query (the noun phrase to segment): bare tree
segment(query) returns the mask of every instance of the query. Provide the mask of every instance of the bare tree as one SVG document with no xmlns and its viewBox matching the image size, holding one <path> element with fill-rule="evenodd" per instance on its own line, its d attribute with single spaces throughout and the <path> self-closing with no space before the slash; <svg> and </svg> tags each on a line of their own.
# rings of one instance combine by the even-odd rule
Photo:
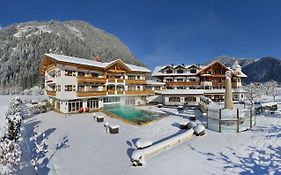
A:
<svg viewBox="0 0 281 175">
<path fill-rule="evenodd" d="M 256 83 L 252 83 L 246 86 L 245 87 L 245 88 L 247 91 L 246 97 L 249 101 L 251 105 L 252 107 L 254 103 L 254 102 L 257 98 L 261 96 L 262 92 L 262 86 L 260 84 Z"/>
<path fill-rule="evenodd" d="M 266 88 L 268 91 L 268 95 L 272 95 L 274 102 L 275 100 L 277 95 L 278 89 L 277 90 L 278 86 L 278 83 L 277 82 L 272 80 L 273 81 L 270 81 L 266 83 Z"/>
</svg>

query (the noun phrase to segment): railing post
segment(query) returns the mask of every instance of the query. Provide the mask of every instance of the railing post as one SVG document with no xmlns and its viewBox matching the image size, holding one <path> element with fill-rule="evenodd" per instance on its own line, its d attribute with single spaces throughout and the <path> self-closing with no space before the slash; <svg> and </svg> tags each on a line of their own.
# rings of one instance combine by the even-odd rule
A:
<svg viewBox="0 0 281 175">
<path fill-rule="evenodd" d="M 221 133 L 221 108 L 219 111 L 219 133 Z"/>
<path fill-rule="evenodd" d="M 240 120 L 239 113 L 239 109 L 237 109 L 237 133 L 239 133 L 239 128 Z"/>
<path fill-rule="evenodd" d="M 252 128 L 252 108 L 250 108 L 250 128 Z"/>
<path fill-rule="evenodd" d="M 207 107 L 206 114 L 206 127 L 208 130 L 208 109 Z"/>
</svg>

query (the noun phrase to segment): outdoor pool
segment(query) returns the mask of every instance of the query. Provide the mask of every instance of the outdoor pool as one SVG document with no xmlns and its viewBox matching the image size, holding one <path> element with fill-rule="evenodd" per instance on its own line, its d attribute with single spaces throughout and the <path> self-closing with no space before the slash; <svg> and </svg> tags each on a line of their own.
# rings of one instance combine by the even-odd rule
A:
<svg viewBox="0 0 281 175">
<path fill-rule="evenodd" d="M 155 113 L 153 113 L 139 109 L 130 106 L 118 105 L 104 105 L 104 109 L 105 113 L 114 117 L 120 118 L 129 122 L 132 123 L 140 125 L 156 120 L 158 120 L 166 116 L 165 114 Z"/>
</svg>

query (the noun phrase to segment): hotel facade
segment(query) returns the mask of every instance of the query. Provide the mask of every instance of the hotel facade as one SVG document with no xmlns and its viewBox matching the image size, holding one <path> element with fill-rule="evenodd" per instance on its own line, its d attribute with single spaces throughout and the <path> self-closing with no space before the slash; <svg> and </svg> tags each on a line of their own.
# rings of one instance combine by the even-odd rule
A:
<svg viewBox="0 0 281 175">
<path fill-rule="evenodd" d="M 227 67 L 218 61 L 215 61 L 206 66 L 190 65 L 173 65 L 159 66 L 155 68 L 151 75 L 154 80 L 146 80 L 146 75 L 150 73 L 150 70 L 144 67 L 125 63 L 119 59 L 109 62 L 102 62 L 86 59 L 62 55 L 52 54 L 45 54 L 40 69 L 40 74 L 45 77 L 45 90 L 54 109 L 63 113 L 71 113 L 94 110 L 101 108 L 105 105 L 110 104 L 133 105 L 144 105 L 149 103 L 169 105 L 198 105 L 200 100 L 200 96 L 204 96 L 209 98 L 214 101 L 223 101 L 225 90 L 225 72 L 230 71 L 232 75 L 233 101 L 244 101 L 246 92 L 242 87 L 241 79 L 247 77 L 241 70 L 241 66 L 237 62 L 231 67 Z"/>
<path fill-rule="evenodd" d="M 50 97 L 50 101 L 55 110 L 65 113 L 69 113 L 102 108 L 104 104 L 112 104 L 117 103 L 125 105 L 142 105 L 147 104 L 146 97 L 154 95 L 154 89 L 161 90 L 161 85 L 147 82 L 145 78 L 145 74 L 150 73 L 150 70 L 144 67 L 124 63 L 122 60 L 118 59 L 114 61 L 105 63 L 88 59 L 52 54 L 45 54 L 40 69 L 40 74 L 45 76 L 45 86 L 46 94 Z"/>
<path fill-rule="evenodd" d="M 162 100 L 164 105 L 198 105 L 200 100 L 200 96 L 205 96 L 209 98 L 213 101 L 224 101 L 225 85 L 225 75 L 226 71 L 230 71 L 232 75 L 232 79 L 233 101 L 241 101 L 245 99 L 246 91 L 242 87 L 241 79 L 248 77 L 241 71 L 241 67 L 236 60 L 232 67 L 227 67 L 218 61 L 215 61 L 206 66 L 192 65 L 173 65 L 159 66 L 155 68 L 151 76 L 157 81 L 165 83 L 165 90 L 161 92 Z"/>
</svg>

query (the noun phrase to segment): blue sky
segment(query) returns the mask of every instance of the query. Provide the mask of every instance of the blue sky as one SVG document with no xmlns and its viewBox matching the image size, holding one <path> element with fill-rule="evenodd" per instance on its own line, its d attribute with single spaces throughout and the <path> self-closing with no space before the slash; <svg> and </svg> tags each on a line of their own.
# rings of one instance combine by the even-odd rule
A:
<svg viewBox="0 0 281 175">
<path fill-rule="evenodd" d="M 2 27 L 17 22 L 23 22 L 33 20 L 41 21 L 54 19 L 62 21 L 67 20 L 77 19 L 86 21 L 95 26 L 113 34 L 126 44 L 135 53 L 136 57 L 151 68 L 157 65 L 184 63 L 186 64 L 197 63 L 204 63 L 214 57 L 221 55 L 227 55 L 239 57 L 246 57 L 259 58 L 265 56 L 272 56 L 281 58 L 281 1 L 277 0 L 264 1 L 256 0 L 195 0 L 191 1 L 169 0 L 114 0 L 110 1 L 106 0 L 101 1 L 41 0 L 19 0 L 17 1 L 2 1 L 0 9 L 0 24 Z"/>
</svg>

